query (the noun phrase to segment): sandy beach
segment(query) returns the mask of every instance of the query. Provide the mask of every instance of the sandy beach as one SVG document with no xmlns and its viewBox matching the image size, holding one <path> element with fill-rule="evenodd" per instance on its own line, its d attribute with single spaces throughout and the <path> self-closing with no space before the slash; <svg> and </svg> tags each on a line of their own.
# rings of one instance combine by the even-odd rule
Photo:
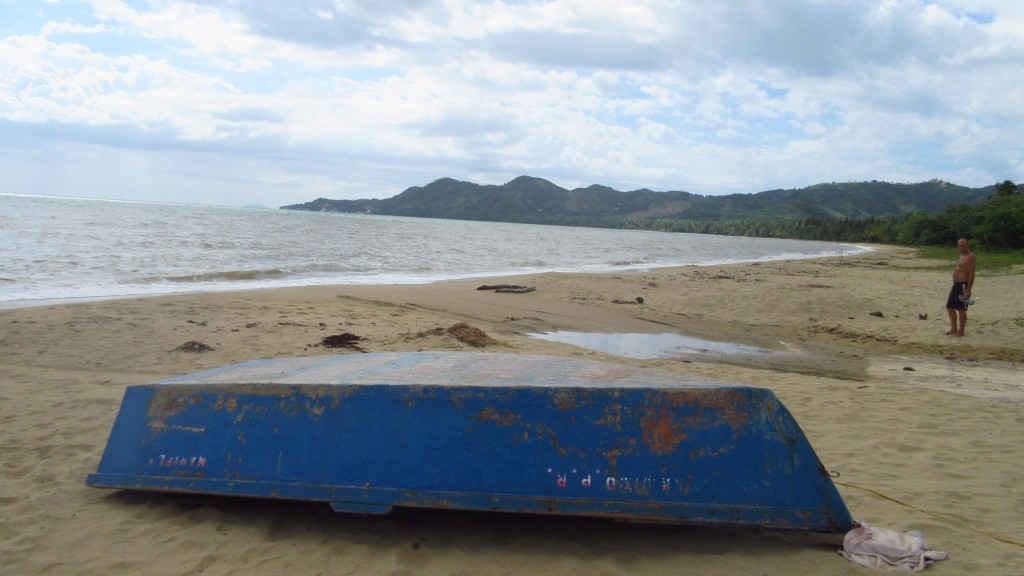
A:
<svg viewBox="0 0 1024 576">
<path fill-rule="evenodd" d="M 84 478 L 96 468 L 126 386 L 255 359 L 361 352 L 320 346 L 326 336 L 351 333 L 365 352 L 420 351 L 523 353 L 568 356 L 634 365 L 772 389 L 792 412 L 826 467 L 838 474 L 837 485 L 855 519 L 886 528 L 921 530 L 933 547 L 951 555 L 928 572 L 942 574 L 1020 575 L 1024 569 L 1024 285 L 1021 273 L 978 274 L 966 337 L 945 336 L 948 320 L 944 308 L 953 262 L 926 261 L 909 249 L 888 247 L 854 257 L 602 274 L 545 274 L 486 280 L 536 287 L 526 294 L 480 291 L 481 280 L 402 286 L 332 286 L 150 297 L 0 310 L 0 512 L 0 574 L 646 574 L 727 574 L 732 575 L 869 574 L 836 554 L 842 538 L 800 534 L 617 523 L 591 519 L 417 510 L 377 518 L 334 513 L 325 505 L 112 491 L 87 488 Z M 668 358 L 628 358 L 530 336 L 555 331 L 684 335 L 711 341 L 757 347 L 756 355 L 699 351 Z M 486 347 L 462 340 L 448 330 L 461 322 L 489 336 Z M 191 341 L 211 349 L 200 352 L 178 349 Z"/>
</svg>

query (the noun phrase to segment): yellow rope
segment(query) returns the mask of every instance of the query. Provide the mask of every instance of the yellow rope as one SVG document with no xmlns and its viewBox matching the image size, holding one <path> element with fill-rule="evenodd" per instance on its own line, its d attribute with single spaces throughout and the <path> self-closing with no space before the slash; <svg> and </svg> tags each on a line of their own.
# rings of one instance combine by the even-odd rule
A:
<svg viewBox="0 0 1024 576">
<path fill-rule="evenodd" d="M 873 489 L 838 481 L 834 481 L 835 484 L 850 488 L 862 490 L 876 495 L 884 499 L 915 510 L 930 516 L 951 521 L 959 524 L 971 531 L 989 538 L 1008 544 L 1024 547 L 1024 543 L 1019 542 L 1006 538 L 984 532 L 953 518 L 929 511 L 887 495 Z"/>
</svg>

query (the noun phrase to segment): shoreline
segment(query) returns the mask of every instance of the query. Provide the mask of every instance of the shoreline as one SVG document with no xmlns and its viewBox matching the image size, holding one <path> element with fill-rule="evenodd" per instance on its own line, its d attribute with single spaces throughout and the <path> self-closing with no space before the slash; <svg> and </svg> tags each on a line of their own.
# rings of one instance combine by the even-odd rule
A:
<svg viewBox="0 0 1024 576">
<path fill-rule="evenodd" d="M 213 282 L 206 284 L 205 288 L 193 290 L 160 292 L 145 292 L 105 295 L 9 300 L 0 301 L 0 310 L 9 310 L 42 306 L 69 305 L 112 300 L 123 300 L 139 298 L 182 296 L 196 294 L 311 288 L 316 287 L 371 286 L 421 286 L 451 282 L 476 281 L 523 276 L 535 276 L 545 274 L 626 274 L 696 266 L 703 267 L 744 265 L 796 260 L 812 260 L 839 257 L 851 257 L 876 251 L 877 247 L 852 244 L 842 244 L 856 247 L 858 251 L 846 254 L 840 249 L 837 254 L 820 253 L 816 255 L 797 258 L 782 256 L 756 260 L 691 264 L 669 264 L 646 267 L 627 265 L 620 269 L 612 267 L 600 270 L 495 272 L 489 273 L 469 273 L 452 277 L 431 277 L 415 281 L 396 281 L 390 279 L 374 282 L 339 283 L 334 279 L 308 278 L 281 285 L 266 284 L 262 285 L 218 285 Z"/>
<path fill-rule="evenodd" d="M 414 511 L 382 518 L 345 515 L 298 503 L 117 492 L 86 488 L 84 478 L 96 468 L 126 386 L 261 358 L 348 353 L 318 345 L 324 337 L 342 333 L 357 335 L 361 350 L 376 352 L 431 350 L 559 355 L 656 368 L 683 376 L 771 388 L 793 414 L 826 467 L 840 475 L 836 484 L 855 518 L 875 526 L 922 531 L 935 549 L 952 553 L 933 570 L 1015 576 L 1024 562 L 1024 492 L 1019 462 L 1024 461 L 1024 387 L 1019 383 L 1024 351 L 1024 301 L 1019 274 L 979 275 L 974 290 L 984 299 L 970 310 L 967 337 L 946 337 L 944 302 L 953 262 L 924 262 L 909 249 L 889 248 L 851 256 L 713 266 L 690 266 L 607 273 L 547 273 L 486 279 L 536 287 L 534 292 L 514 295 L 477 290 L 480 279 L 409 285 L 338 285 L 139 297 L 0 310 L 0 438 L 6 450 L 0 476 L 0 548 L 12 573 L 223 573 L 278 574 L 287 569 L 301 572 L 505 574 L 617 573 L 676 574 L 683 562 L 717 574 L 792 574 L 807 569 L 834 574 L 863 574 L 863 568 L 838 557 L 836 540 L 801 534 L 627 525 L 584 519 Z M 756 345 L 780 352 L 766 355 L 697 355 L 648 359 L 625 358 L 529 336 L 559 330 L 621 334 L 676 333 L 708 340 Z M 481 330 L 495 342 L 479 349 L 446 331 L 461 321 Z M 194 340 L 214 349 L 198 354 L 175 349 Z"/>
</svg>

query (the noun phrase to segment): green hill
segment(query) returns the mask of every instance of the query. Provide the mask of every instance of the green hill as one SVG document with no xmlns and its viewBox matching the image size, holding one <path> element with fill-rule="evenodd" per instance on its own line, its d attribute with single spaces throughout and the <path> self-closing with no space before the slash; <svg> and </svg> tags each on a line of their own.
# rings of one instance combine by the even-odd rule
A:
<svg viewBox="0 0 1024 576">
<path fill-rule="evenodd" d="M 656 192 L 645 189 L 623 192 L 599 185 L 567 190 L 541 178 L 521 176 L 503 185 L 483 185 L 443 178 L 422 187 L 411 187 L 394 197 L 385 199 L 337 200 L 322 198 L 306 203 L 284 206 L 283 209 L 392 215 L 506 222 L 608 226 L 639 219 L 670 219 L 694 221 L 752 220 L 859 219 L 900 216 L 919 211 L 935 214 L 954 204 L 976 204 L 993 194 L 995 187 L 968 188 L 937 180 L 913 184 L 897 184 L 878 181 L 820 184 L 799 189 L 773 190 L 756 193 L 718 196 L 704 196 L 681 191 Z"/>
</svg>

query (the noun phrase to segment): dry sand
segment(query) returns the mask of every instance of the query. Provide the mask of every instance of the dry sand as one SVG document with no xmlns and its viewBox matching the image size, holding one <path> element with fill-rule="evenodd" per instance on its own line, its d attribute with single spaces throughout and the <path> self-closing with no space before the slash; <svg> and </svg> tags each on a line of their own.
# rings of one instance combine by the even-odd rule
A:
<svg viewBox="0 0 1024 576">
<path fill-rule="evenodd" d="M 0 311 L 0 573 L 5 574 L 769 574 L 868 574 L 836 554 L 840 538 L 785 533 L 624 524 L 588 519 L 412 510 L 381 518 L 334 514 L 324 505 L 109 491 L 85 487 L 85 476 L 96 469 L 125 386 L 260 358 L 358 352 L 319 347 L 323 337 L 347 332 L 365 338 L 357 344 L 369 352 L 425 350 L 524 353 L 584 357 L 772 388 L 793 413 L 828 469 L 838 472 L 839 489 L 855 518 L 876 526 L 921 530 L 934 548 L 952 555 L 931 573 L 1017 575 L 1024 573 L 1024 286 L 1020 272 L 978 276 L 966 338 L 944 336 L 948 322 L 943 307 L 953 262 L 924 262 L 907 249 L 888 248 L 853 258 L 668 269 L 620 274 L 545 274 L 499 281 L 536 286 L 534 293 L 506 294 L 474 290 L 480 282 L 452 282 L 421 286 L 338 286 L 129 299 Z M 776 352 L 746 356 L 708 353 L 668 359 L 630 359 L 529 337 L 530 333 L 561 330 L 625 333 L 673 333 L 756 346 Z M 495 341 L 480 349 L 458 339 L 446 330 L 463 321 Z M 190 340 L 214 348 L 201 353 L 174 350 Z M 645 304 L 620 304 L 643 294 Z"/>
</svg>

